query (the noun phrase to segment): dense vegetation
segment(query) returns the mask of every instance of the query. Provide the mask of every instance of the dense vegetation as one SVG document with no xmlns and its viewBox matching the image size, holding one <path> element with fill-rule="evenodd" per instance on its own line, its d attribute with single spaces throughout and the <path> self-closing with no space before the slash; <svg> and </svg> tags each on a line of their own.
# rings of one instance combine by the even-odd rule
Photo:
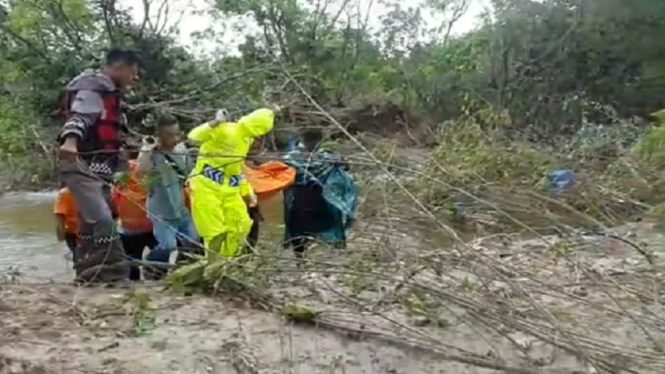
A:
<svg viewBox="0 0 665 374">
<path fill-rule="evenodd" d="M 660 333 L 665 322 L 652 311 L 655 296 L 662 287 L 662 261 L 646 270 L 644 259 L 631 247 L 633 269 L 624 265 L 629 255 L 602 241 L 589 241 L 578 229 L 606 229 L 648 211 L 665 214 L 665 146 L 665 128 L 657 125 L 665 116 L 665 90 L 665 0 L 495 0 L 477 28 L 461 36 L 449 32 L 472 0 L 426 0 L 420 8 L 404 9 L 404 1 L 386 0 L 389 11 L 376 29 L 369 26 L 366 7 L 374 2 L 318 0 L 217 0 L 211 13 L 221 24 L 238 15 L 253 19 L 261 33 L 245 38 L 238 55 L 228 54 L 225 46 L 206 57 L 198 57 L 176 43 L 178 26 L 169 27 L 166 0 L 146 0 L 154 17 L 136 22 L 112 0 L 0 0 L 0 163 L 7 182 L 40 184 L 53 176 L 53 139 L 60 120 L 52 115 L 62 86 L 83 68 L 97 65 L 104 49 L 114 44 L 140 49 L 144 60 L 141 80 L 131 92 L 131 126 L 147 132 L 156 113 L 171 113 L 187 126 L 209 118 L 220 105 L 238 113 L 272 101 L 288 109 L 277 125 L 275 141 L 282 140 L 283 131 L 296 126 L 323 126 L 347 156 L 364 194 L 347 252 L 313 250 L 305 269 L 295 270 L 284 252 L 275 250 L 267 224 L 257 256 L 241 261 L 202 260 L 175 270 L 169 280 L 174 287 L 241 293 L 252 305 L 279 312 L 292 321 L 354 332 L 352 336 L 382 336 L 389 321 L 399 339 L 436 352 L 439 358 L 515 373 L 540 373 L 545 360 L 528 357 L 528 347 L 515 331 L 565 350 L 595 373 L 664 371 Z M 574 169 L 577 177 L 574 187 L 564 192 L 548 189 L 543 177 L 553 169 Z M 461 211 L 477 240 L 464 241 L 446 218 Z M 525 355 L 516 362 L 495 348 L 490 335 L 506 335 L 504 342 Z M 539 235 L 555 227 L 560 239 L 544 238 L 536 245 L 517 242 L 525 232 Z M 599 271 L 595 259 L 616 257 L 620 272 Z M 408 327 L 391 312 L 393 306 L 429 330 Z M 134 315 L 137 328 L 145 326 L 145 301 Z M 464 345 L 475 333 L 488 343 L 472 349 Z M 639 237 L 656 252 L 663 246 L 660 238 Z M 643 333 L 648 339 L 631 345 L 620 340 Z M 283 287 L 306 284 L 307 292 L 285 292 Z M 198 36 L 203 42 L 220 37 L 211 29 Z M 433 14 L 440 24 L 428 27 L 422 14 Z M 397 178 L 379 178 L 379 169 L 390 170 Z M 609 333 L 624 324 L 631 333 Z M 458 332 L 466 324 L 475 332 Z M 311 308 L 294 303 L 303 298 Z M 484 236 L 482 230 L 503 233 Z M 343 326 L 352 318 L 353 328 Z"/>
<path fill-rule="evenodd" d="M 9 0 L 0 3 L 0 156 L 16 180 L 38 182 L 52 175 L 52 164 L 33 160 L 51 160 L 53 134 L 59 119 L 52 116 L 63 84 L 85 67 L 95 66 L 104 49 L 112 45 L 132 46 L 141 51 L 144 61 L 141 80 L 133 89 L 131 122 L 136 128 L 149 127 L 154 114 L 169 113 L 177 116 L 186 126 L 208 118 L 219 105 L 239 112 L 269 101 L 286 105 L 289 110 L 278 126 L 326 126 L 336 129 L 313 103 L 318 103 L 353 134 L 403 135 L 410 145 L 435 146 L 436 165 L 445 165 L 449 174 L 447 183 L 489 181 L 532 186 L 552 167 L 575 168 L 593 174 L 593 183 L 603 183 L 605 193 L 631 194 L 638 203 L 654 202 L 653 181 L 659 179 L 652 147 L 659 144 L 660 135 L 652 134 L 646 150 L 632 147 L 648 128 L 652 113 L 665 107 L 665 3 L 657 0 L 496 0 L 475 31 L 452 37 L 450 29 L 468 7 L 469 0 L 430 0 L 418 8 L 405 9 L 398 1 L 388 2 L 389 11 L 376 29 L 368 26 L 367 10 L 349 2 L 277 0 L 218 0 L 210 14 L 222 21 L 234 16 L 252 17 L 263 33 L 246 37 L 238 55 L 227 54 L 223 46 L 209 57 L 197 57 L 176 43 L 178 27 L 161 3 L 149 1 L 152 16 L 137 23 L 113 1 L 87 0 Z M 434 202 L 451 195 L 432 188 L 425 193 Z M 432 14 L 442 23 L 429 29 L 421 15 Z M 203 40 L 214 40 L 218 35 L 212 29 L 197 36 Z M 639 160 L 649 160 L 647 176 L 641 174 L 644 167 Z M 637 197 L 635 184 L 649 189 Z M 37 171 L 33 165 L 46 166 Z"/>
</svg>

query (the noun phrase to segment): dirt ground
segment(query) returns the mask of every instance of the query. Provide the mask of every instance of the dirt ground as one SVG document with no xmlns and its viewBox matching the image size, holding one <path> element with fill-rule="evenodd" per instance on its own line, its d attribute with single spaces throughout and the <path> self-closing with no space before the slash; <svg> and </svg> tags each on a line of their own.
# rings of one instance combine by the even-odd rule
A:
<svg viewBox="0 0 665 374">
<path fill-rule="evenodd" d="M 313 258 L 311 267 L 302 269 L 276 258 L 262 265 L 261 276 L 271 280 L 263 288 L 282 300 L 304 301 L 320 314 L 316 325 L 296 325 L 279 314 L 250 308 L 247 303 L 225 297 L 182 296 L 157 285 L 144 284 L 123 288 L 78 288 L 65 284 L 18 284 L 7 281 L 0 285 L 0 374 L 73 373 L 136 374 L 258 373 L 497 374 L 589 374 L 612 373 L 655 374 L 665 373 L 665 364 L 659 346 L 665 346 L 665 315 L 662 308 L 665 236 L 661 229 L 640 223 L 616 231 L 618 235 L 630 237 L 655 253 L 657 262 L 651 265 L 634 249 L 608 238 L 556 237 L 526 240 L 482 238 L 472 241 L 464 254 L 440 250 L 410 251 L 406 240 L 400 237 L 397 249 L 385 254 L 389 241 L 355 237 L 347 253 L 326 259 Z M 423 248 L 414 238 L 413 248 Z M 378 235 L 378 230 L 361 230 Z"/>
<path fill-rule="evenodd" d="M 0 373 L 88 373 L 122 374 L 149 373 L 358 373 L 481 373 L 490 371 L 468 370 L 459 365 L 449 363 L 441 364 L 433 357 L 378 342 L 352 338 L 324 329 L 295 326 L 272 314 L 240 308 L 210 298 L 176 296 L 156 288 L 139 290 L 79 289 L 65 285 L 5 285 L 0 292 Z M 137 310 L 137 301 L 145 291 L 151 298 L 144 313 Z"/>
</svg>

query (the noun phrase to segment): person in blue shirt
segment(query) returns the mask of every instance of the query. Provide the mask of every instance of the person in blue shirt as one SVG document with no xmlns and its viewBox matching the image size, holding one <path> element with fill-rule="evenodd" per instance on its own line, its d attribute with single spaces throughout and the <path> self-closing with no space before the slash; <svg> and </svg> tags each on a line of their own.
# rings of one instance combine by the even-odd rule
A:
<svg viewBox="0 0 665 374">
<path fill-rule="evenodd" d="M 177 250 L 179 242 L 186 246 L 199 246 L 199 239 L 185 201 L 185 182 L 193 167 L 192 161 L 184 144 L 180 142 L 180 130 L 177 122 L 174 117 L 166 116 L 158 119 L 156 126 L 155 137 L 145 137 L 138 159 L 137 171 L 143 175 L 148 192 L 147 205 L 148 214 L 153 224 L 153 233 L 157 241 L 157 248 L 151 251 L 146 258 L 147 261 L 168 262 L 172 253 Z M 143 273 L 146 278 L 157 278 L 163 275 L 163 271 L 153 269 Z"/>
</svg>

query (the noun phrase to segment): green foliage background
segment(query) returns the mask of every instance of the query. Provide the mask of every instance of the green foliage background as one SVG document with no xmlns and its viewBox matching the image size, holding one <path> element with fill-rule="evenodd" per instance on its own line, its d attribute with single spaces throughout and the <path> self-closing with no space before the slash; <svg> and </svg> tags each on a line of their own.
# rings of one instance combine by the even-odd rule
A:
<svg viewBox="0 0 665 374">
<path fill-rule="evenodd" d="M 439 147 L 431 154 L 469 175 L 477 172 L 473 165 L 495 174 L 485 176 L 497 180 L 538 180 L 546 168 L 583 166 L 603 170 L 628 153 L 651 124 L 654 112 L 665 107 L 665 38 L 665 2 L 654 0 L 493 0 L 476 29 L 462 35 L 450 36 L 450 28 L 469 5 L 469 0 L 433 0 L 408 8 L 398 1 L 386 1 L 388 12 L 377 27 L 370 27 L 364 9 L 351 2 L 300 0 L 216 0 L 208 13 L 218 22 L 230 25 L 238 16 L 248 17 L 259 26 L 259 35 L 247 35 L 235 56 L 222 47 L 203 58 L 176 43 L 178 26 L 171 21 L 178 16 L 164 12 L 138 23 L 112 2 L 89 0 L 6 0 L 0 2 L 0 156 L 9 167 L 14 183 L 29 181 L 37 183 L 52 176 L 51 150 L 59 119 L 50 116 L 56 108 L 61 87 L 84 68 L 97 66 L 105 48 L 116 45 L 137 48 L 144 58 L 141 80 L 129 95 L 135 109 L 130 118 L 132 126 L 146 132 L 157 113 L 175 114 L 186 127 L 208 118 L 221 105 L 237 113 L 273 101 L 288 107 L 287 115 L 278 125 L 275 141 L 280 142 L 285 131 L 294 126 L 331 126 L 283 72 L 287 71 L 320 105 L 353 133 L 374 133 L 386 137 L 409 133 L 409 146 Z M 661 148 L 662 130 L 658 130 L 641 140 L 639 148 Z M 210 29 L 195 36 L 202 41 L 220 40 L 223 35 Z M 663 163 L 658 156 L 641 151 L 636 154 L 656 167 Z M 422 14 L 434 14 L 441 23 L 430 28 Z M 502 158 L 492 153 L 499 146 L 507 156 Z"/>
</svg>

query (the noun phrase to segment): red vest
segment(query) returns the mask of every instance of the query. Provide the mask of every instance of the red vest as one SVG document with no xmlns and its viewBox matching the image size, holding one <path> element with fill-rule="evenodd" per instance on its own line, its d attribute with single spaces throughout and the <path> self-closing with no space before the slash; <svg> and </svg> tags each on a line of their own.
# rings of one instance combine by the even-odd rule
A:
<svg viewBox="0 0 665 374">
<path fill-rule="evenodd" d="M 101 95 L 103 103 L 103 110 L 99 118 L 90 130 L 90 139 L 94 141 L 93 148 L 101 150 L 118 150 L 122 145 L 122 138 L 121 133 L 124 127 L 124 122 L 122 119 L 122 112 L 121 108 L 122 100 L 122 95 L 117 92 L 102 92 Z M 66 91 L 62 103 L 62 113 L 65 117 L 69 114 L 72 102 L 75 96 L 77 91 Z"/>
</svg>

